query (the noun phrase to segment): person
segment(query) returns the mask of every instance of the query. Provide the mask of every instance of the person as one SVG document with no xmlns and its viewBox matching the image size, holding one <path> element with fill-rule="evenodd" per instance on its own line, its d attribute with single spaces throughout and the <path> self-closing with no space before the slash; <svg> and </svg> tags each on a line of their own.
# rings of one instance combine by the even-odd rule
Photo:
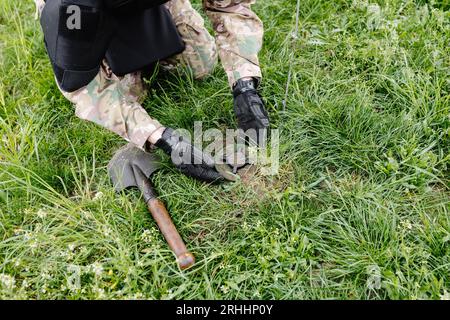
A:
<svg viewBox="0 0 450 320">
<path fill-rule="evenodd" d="M 189 68 L 196 79 L 202 79 L 212 72 L 219 58 L 228 78 L 228 82 L 234 98 L 234 108 L 239 128 L 245 131 L 249 129 L 266 129 L 269 125 L 269 118 L 258 89 L 262 77 L 258 56 L 263 40 L 263 23 L 251 9 L 256 0 L 203 0 L 203 7 L 214 29 L 215 37 L 210 35 L 201 16 L 192 6 L 189 0 L 171 0 L 164 3 L 164 7 L 169 13 L 184 44 L 184 50 L 160 62 L 164 67 L 169 68 L 181 65 Z M 147 113 L 141 104 L 145 96 L 141 70 L 122 75 L 115 74 L 107 60 L 103 58 L 98 74 L 86 85 L 69 91 L 59 87 L 63 95 L 75 105 L 75 112 L 78 117 L 95 123 L 114 132 L 142 149 L 155 146 L 160 148 L 170 155 L 176 153 L 181 156 L 187 151 L 191 153 L 190 161 L 182 161 L 174 164 L 184 174 L 206 182 L 220 181 L 224 178 L 214 169 L 214 159 L 192 145 L 190 141 L 177 136 L 174 129 L 166 127 Z M 42 0 L 35 0 L 39 11 L 43 10 L 45 6 Z"/>
</svg>

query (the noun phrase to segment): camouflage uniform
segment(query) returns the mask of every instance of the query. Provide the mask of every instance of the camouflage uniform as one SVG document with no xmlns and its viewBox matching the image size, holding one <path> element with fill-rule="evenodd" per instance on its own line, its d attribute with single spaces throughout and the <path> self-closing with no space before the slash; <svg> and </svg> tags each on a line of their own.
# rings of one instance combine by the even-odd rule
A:
<svg viewBox="0 0 450 320">
<path fill-rule="evenodd" d="M 187 46 L 187 50 L 180 55 L 183 57 L 176 57 L 178 61 L 190 67 L 197 76 L 203 76 L 211 71 L 215 62 L 217 51 L 229 81 L 230 87 L 239 79 L 245 77 L 254 77 L 261 78 L 261 71 L 259 67 L 258 53 L 262 47 L 263 29 L 263 23 L 249 7 L 257 0 L 203 0 L 203 7 L 214 28 L 216 41 L 211 37 L 205 28 L 203 19 L 192 7 L 189 0 L 172 0 L 166 4 L 173 17 L 179 31 Z"/>
<path fill-rule="evenodd" d="M 254 77 L 261 78 L 261 72 L 259 66 L 258 53 L 262 45 L 263 26 L 261 21 L 249 7 L 257 0 L 203 0 L 203 6 L 208 17 L 212 22 L 215 33 L 215 39 L 209 34 L 199 13 L 193 9 L 189 0 L 173 0 L 166 3 L 180 34 L 186 45 L 184 52 L 161 63 L 167 68 L 183 65 L 191 69 L 195 78 L 199 79 L 211 73 L 219 56 L 231 86 L 239 79 L 243 77 Z M 129 74 L 123 77 L 116 76 L 104 61 L 99 73 L 93 81 L 86 86 L 74 92 L 62 92 L 65 97 L 76 105 L 76 116 L 96 123 L 116 133 L 125 139 L 142 148 L 148 139 L 156 130 L 163 126 L 156 120 L 151 118 L 143 108 L 140 103 L 145 94 L 140 72 Z M 35 0 L 37 7 L 42 9 L 42 0 Z"/>
<path fill-rule="evenodd" d="M 254 4 L 256 0 L 203 0 L 203 4 L 207 15 L 212 22 L 216 38 L 216 42 L 223 67 L 227 74 L 230 86 L 233 86 L 236 81 L 244 77 L 254 77 L 261 78 L 261 72 L 259 65 L 258 54 L 262 46 L 263 34 L 263 26 L 262 22 L 250 8 L 251 4 Z"/>
</svg>

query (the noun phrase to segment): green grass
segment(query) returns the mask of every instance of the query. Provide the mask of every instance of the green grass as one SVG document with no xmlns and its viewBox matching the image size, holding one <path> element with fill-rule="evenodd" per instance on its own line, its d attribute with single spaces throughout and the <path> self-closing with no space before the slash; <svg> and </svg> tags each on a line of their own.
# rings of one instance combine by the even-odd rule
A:
<svg viewBox="0 0 450 320">
<path fill-rule="evenodd" d="M 58 93 L 44 48 L 39 23 L 33 19 L 34 9 L 31 1 L 0 1 L 0 298 L 63 299 L 123 299 L 140 298 L 163 299 L 242 299 L 442 299 L 450 296 L 450 170 L 450 5 L 448 1 L 353 1 L 301 0 L 300 37 L 293 42 L 295 0 L 260 1 L 253 7 L 264 21 L 266 30 L 261 62 L 265 77 L 262 90 L 267 101 L 273 128 L 281 127 L 280 176 L 254 182 L 258 187 L 238 183 L 211 187 L 182 176 L 168 164 L 155 178 L 155 183 L 181 233 L 199 261 L 194 268 L 186 272 L 179 271 L 173 256 L 148 213 L 138 192 L 118 195 L 113 192 L 107 176 L 106 166 L 111 156 L 124 142 L 112 133 L 75 117 L 73 107 Z M 144 107 L 165 125 L 191 129 L 195 120 L 202 120 L 204 127 L 235 127 L 231 97 L 224 73 L 219 67 L 212 77 L 197 83 L 184 74 L 166 76 L 155 84 Z M 285 113 L 281 109 L 290 64 L 294 71 Z M 74 270 L 79 270 L 81 287 L 71 286 Z"/>
</svg>

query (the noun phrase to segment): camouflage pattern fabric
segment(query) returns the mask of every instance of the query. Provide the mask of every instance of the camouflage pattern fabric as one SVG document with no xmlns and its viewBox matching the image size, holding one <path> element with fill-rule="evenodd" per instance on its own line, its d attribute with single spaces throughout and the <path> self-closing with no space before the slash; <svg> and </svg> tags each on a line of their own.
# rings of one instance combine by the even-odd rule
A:
<svg viewBox="0 0 450 320">
<path fill-rule="evenodd" d="M 232 87 L 236 81 L 244 77 L 254 77 L 261 78 L 261 71 L 259 65 L 258 54 L 262 46 L 263 36 L 263 23 L 251 9 L 251 5 L 257 0 L 203 0 L 203 5 L 207 15 L 212 22 L 219 54 L 222 64 L 227 74 L 230 86 Z"/>
<path fill-rule="evenodd" d="M 209 33 L 205 27 L 203 19 L 197 11 L 193 9 L 189 0 L 173 0 L 164 4 L 171 14 L 180 35 L 184 42 L 186 47 L 184 51 L 180 54 L 161 62 L 163 68 L 168 69 L 176 68 L 178 66 L 183 66 L 187 67 L 192 71 L 194 78 L 199 79 L 203 78 L 212 72 L 218 60 L 218 53 L 216 48 L 215 39 Z"/>
<path fill-rule="evenodd" d="M 212 71 L 219 55 L 224 69 L 227 74 L 231 88 L 236 81 L 244 77 L 254 77 L 261 78 L 261 71 L 259 65 L 258 54 L 262 46 L 263 32 L 263 23 L 251 9 L 251 4 L 255 3 L 255 0 L 203 0 L 203 6 L 209 19 L 212 23 L 215 33 L 215 41 L 205 28 L 203 18 L 193 9 L 189 0 L 173 0 L 165 3 L 177 26 L 178 30 L 186 45 L 186 50 L 181 54 L 165 61 L 163 65 L 174 67 L 178 64 L 187 65 L 192 71 L 195 78 L 202 78 Z"/>
<path fill-rule="evenodd" d="M 68 100 L 75 104 L 75 113 L 79 118 L 94 122 L 112 131 L 141 148 L 144 148 L 147 140 L 156 130 L 163 126 L 156 120 L 151 118 L 139 103 L 145 95 L 140 72 L 129 74 L 123 77 L 117 77 L 110 69 L 106 62 L 103 62 L 99 74 L 87 86 L 70 93 L 61 91 Z"/>
<path fill-rule="evenodd" d="M 188 67 L 197 79 L 204 77 L 212 72 L 219 56 L 227 74 L 230 86 L 243 77 L 254 77 L 261 78 L 261 72 L 259 66 L 258 53 L 262 45 L 263 27 L 261 20 L 249 8 L 256 0 L 203 0 L 203 6 L 215 29 L 215 39 L 210 35 L 205 27 L 203 19 L 198 12 L 193 9 L 189 0 L 172 0 L 166 4 L 186 45 L 186 51 L 161 63 L 165 68 L 173 68 L 179 65 Z M 150 135 L 163 126 L 156 120 L 151 118 L 140 104 L 145 94 L 140 72 L 120 77 L 116 76 L 104 61 L 99 73 L 90 84 L 74 92 L 62 92 L 65 97 L 75 105 L 77 116 L 81 118 L 98 124 L 114 132 L 139 147 L 143 149 Z M 43 0 L 34 0 L 38 11 L 43 10 Z"/>
</svg>

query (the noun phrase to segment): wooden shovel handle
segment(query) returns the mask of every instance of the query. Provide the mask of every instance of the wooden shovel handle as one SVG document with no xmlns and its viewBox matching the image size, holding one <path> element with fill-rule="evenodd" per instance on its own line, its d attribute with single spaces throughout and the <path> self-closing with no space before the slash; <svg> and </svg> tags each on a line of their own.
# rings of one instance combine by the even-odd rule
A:
<svg viewBox="0 0 450 320">
<path fill-rule="evenodd" d="M 161 232 L 171 248 L 177 257 L 178 264 L 182 270 L 184 270 L 190 267 L 195 263 L 195 259 L 192 253 L 188 251 L 171 218 L 164 204 L 157 198 L 153 198 L 148 201 L 148 208 L 150 212 L 155 220 Z"/>
</svg>

